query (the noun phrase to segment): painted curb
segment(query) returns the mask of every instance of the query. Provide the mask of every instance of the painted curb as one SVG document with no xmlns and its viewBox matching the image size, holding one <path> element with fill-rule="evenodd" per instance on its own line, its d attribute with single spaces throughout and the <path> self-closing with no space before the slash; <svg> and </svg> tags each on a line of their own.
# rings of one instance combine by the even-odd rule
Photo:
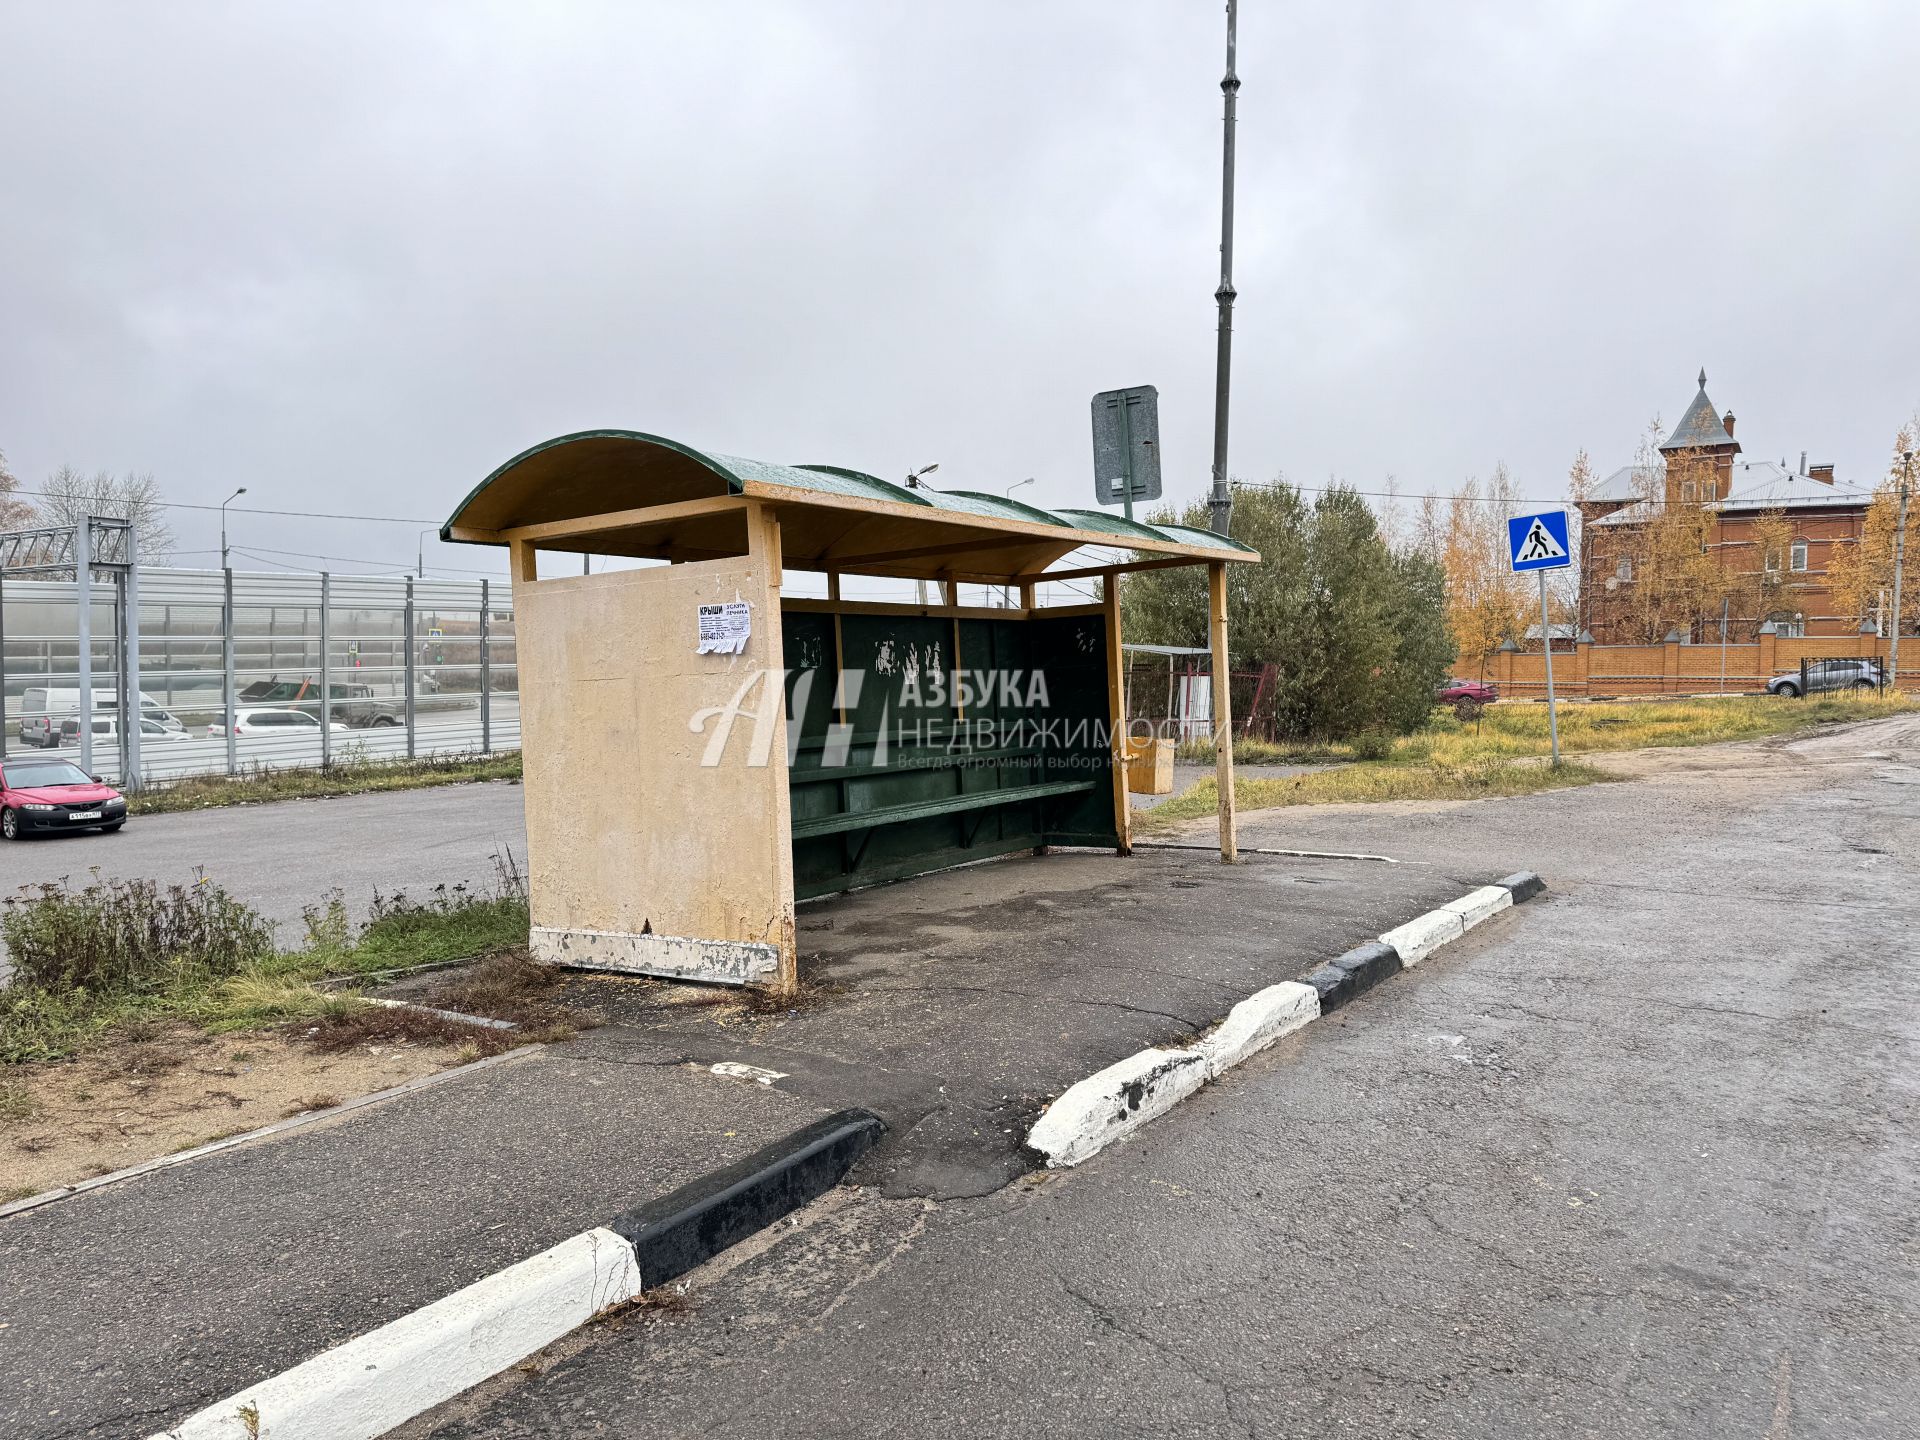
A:
<svg viewBox="0 0 1920 1440">
<path fill-rule="evenodd" d="M 885 1130 L 884 1122 L 865 1110 L 842 1110 L 681 1188 L 310 1359 L 204 1409 L 153 1440 L 371 1440 L 524 1359 L 604 1312 L 688 1271 L 833 1187 Z"/>
<path fill-rule="evenodd" d="M 1336 1009 L 1404 969 L 1399 952 L 1392 946 L 1376 940 L 1357 947 L 1315 969 L 1304 979 L 1318 991 L 1321 1014 Z"/>
<path fill-rule="evenodd" d="M 1313 986 L 1299 982 L 1282 982 L 1258 992 L 1235 1005 L 1217 1027 L 1193 1047 L 1206 1063 L 1210 1079 L 1319 1017 L 1321 1013 L 1320 996 Z"/>
<path fill-rule="evenodd" d="M 1240 1002 L 1194 1046 L 1184 1049 L 1148 1048 L 1075 1083 L 1050 1104 L 1029 1130 L 1026 1144 L 1050 1169 L 1075 1166 L 1164 1112 L 1227 1069 L 1429 956 L 1433 951 L 1495 915 L 1544 891 L 1544 882 L 1534 872 L 1518 872 L 1490 886 L 1481 887 L 1314 968 L 1300 979 L 1269 986 Z"/>
<path fill-rule="evenodd" d="M 1512 907 L 1513 895 L 1505 886 L 1491 885 L 1480 888 L 1441 908 L 1459 916 L 1465 929 L 1472 928 L 1500 911 Z"/>
<path fill-rule="evenodd" d="M 630 1243 L 607 1229 L 590 1230 L 210 1406 L 161 1435 L 164 1440 L 370 1440 L 529 1356 L 605 1310 L 640 1295 L 644 1283 Z"/>
<path fill-rule="evenodd" d="M 1522 871 L 1508 876 L 1495 883 L 1509 891 L 1515 904 L 1523 903 L 1545 891 L 1545 882 L 1537 873 L 1526 871 Z"/>
<path fill-rule="evenodd" d="M 1195 1050 L 1149 1048 L 1126 1058 L 1074 1084 L 1049 1106 L 1029 1132 L 1027 1144 L 1043 1156 L 1050 1168 L 1072 1167 L 1168 1110 L 1211 1078 L 1206 1060 Z"/>
<path fill-rule="evenodd" d="M 1398 953 L 1405 968 L 1413 968 L 1440 947 L 1465 933 L 1465 925 L 1461 917 L 1453 911 L 1443 909 L 1428 912 L 1379 936 L 1379 942 L 1390 946 Z"/>
<path fill-rule="evenodd" d="M 631 1244 L 649 1288 L 668 1282 L 831 1189 L 886 1130 L 883 1121 L 864 1110 L 843 1110 L 659 1199 L 639 1206 L 610 1221 L 607 1227 Z"/>
</svg>

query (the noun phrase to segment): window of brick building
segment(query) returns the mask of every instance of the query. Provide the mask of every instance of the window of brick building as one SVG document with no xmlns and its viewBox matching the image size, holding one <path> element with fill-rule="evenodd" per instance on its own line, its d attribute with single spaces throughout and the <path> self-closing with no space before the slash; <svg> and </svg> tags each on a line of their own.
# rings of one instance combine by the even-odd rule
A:
<svg viewBox="0 0 1920 1440">
<path fill-rule="evenodd" d="M 1616 568 L 1616 577 L 1622 581 L 1631 581 L 1633 577 L 1632 557 L 1622 556 L 1618 561 Z"/>
<path fill-rule="evenodd" d="M 1797 540 L 1792 543 L 1790 564 L 1793 571 L 1798 572 L 1805 572 L 1808 568 L 1808 543 L 1804 540 Z"/>
<path fill-rule="evenodd" d="M 1681 497 L 1684 502 L 1693 502 L 1696 498 L 1696 487 L 1692 480 L 1682 481 L 1681 490 Z"/>
</svg>

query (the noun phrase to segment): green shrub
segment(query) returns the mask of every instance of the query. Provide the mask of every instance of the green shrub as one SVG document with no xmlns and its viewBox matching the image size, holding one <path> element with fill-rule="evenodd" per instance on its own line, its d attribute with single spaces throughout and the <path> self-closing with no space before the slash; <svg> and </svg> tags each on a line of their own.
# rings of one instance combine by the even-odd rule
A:
<svg viewBox="0 0 1920 1440">
<path fill-rule="evenodd" d="M 204 877 L 194 885 L 162 887 L 152 880 L 95 880 L 77 891 L 63 881 L 30 888 L 6 901 L 0 912 L 0 933 L 16 973 L 14 990 L 24 985 L 58 995 L 81 991 L 94 996 L 160 994 L 185 984 L 231 977 L 274 953 L 272 927 L 261 915 Z"/>
<path fill-rule="evenodd" d="M 1370 729 L 1357 734 L 1351 742 L 1354 755 L 1358 760 L 1374 762 L 1385 760 L 1393 753 L 1394 737 L 1382 730 Z"/>
</svg>

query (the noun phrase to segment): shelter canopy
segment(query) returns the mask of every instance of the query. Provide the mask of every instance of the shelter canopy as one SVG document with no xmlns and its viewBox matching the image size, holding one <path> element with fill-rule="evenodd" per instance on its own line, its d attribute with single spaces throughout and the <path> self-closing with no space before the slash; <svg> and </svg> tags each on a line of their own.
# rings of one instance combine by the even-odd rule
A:
<svg viewBox="0 0 1920 1440">
<path fill-rule="evenodd" d="M 1259 559 L 1250 546 L 1186 526 L 1145 524 L 1095 510 L 1045 510 L 1000 496 L 967 491 L 912 489 L 858 471 L 827 465 L 783 465 L 703 452 L 673 440 L 626 430 L 595 430 L 563 436 L 532 447 L 499 467 L 468 495 L 440 531 L 442 540 L 486 544 L 524 543 L 542 549 L 682 561 L 712 560 L 747 554 L 749 506 L 764 504 L 779 515 L 781 560 L 786 568 L 995 583 L 1040 579 L 1047 568 L 1083 546 L 1117 546 L 1136 552 L 1133 558 L 1094 568 L 1105 570 L 1200 562 L 1247 562 Z"/>
</svg>

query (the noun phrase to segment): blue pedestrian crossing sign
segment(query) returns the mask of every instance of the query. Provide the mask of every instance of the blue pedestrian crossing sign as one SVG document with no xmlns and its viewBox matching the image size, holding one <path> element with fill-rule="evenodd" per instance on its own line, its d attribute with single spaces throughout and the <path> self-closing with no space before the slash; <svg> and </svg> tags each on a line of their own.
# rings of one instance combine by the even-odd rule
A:
<svg viewBox="0 0 1920 1440">
<path fill-rule="evenodd" d="M 1511 569 L 1515 574 L 1571 566 L 1568 520 L 1565 510 L 1552 510 L 1509 518 L 1507 522 L 1509 534 Z"/>
</svg>

